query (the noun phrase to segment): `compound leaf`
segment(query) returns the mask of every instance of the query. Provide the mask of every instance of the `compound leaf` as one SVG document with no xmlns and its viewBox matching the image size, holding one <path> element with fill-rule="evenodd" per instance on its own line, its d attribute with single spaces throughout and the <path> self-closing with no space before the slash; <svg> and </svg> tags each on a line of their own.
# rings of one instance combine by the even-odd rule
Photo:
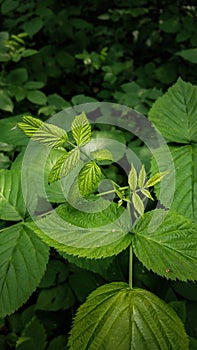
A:
<svg viewBox="0 0 197 350">
<path fill-rule="evenodd" d="M 74 118 L 71 129 L 72 130 L 72 134 L 78 146 L 80 146 L 84 145 L 90 141 L 91 137 L 91 126 L 84 112 L 82 112 L 82 113 Z"/>
<path fill-rule="evenodd" d="M 45 271 L 48 258 L 48 248 L 35 234 L 22 224 L 17 224 L 4 229 L 0 233 L 0 272 L 0 317 L 3 317 L 13 312 L 21 306 L 31 295 L 38 285 Z"/>
<path fill-rule="evenodd" d="M 197 242 L 197 225 L 193 223 L 188 219 L 181 215 L 175 212 L 168 212 L 164 219 L 165 210 L 157 209 L 153 211 L 145 213 L 144 217 L 139 222 L 134 229 L 133 244 L 134 252 L 140 261 L 149 269 L 150 269 L 159 275 L 175 280 L 176 278 L 183 281 L 192 280 L 197 280 L 197 252 L 196 248 Z M 159 220 L 162 223 L 157 228 Z"/>
<path fill-rule="evenodd" d="M 173 309 L 163 301 L 153 294 L 148 291 L 137 288 L 132 289 L 125 283 L 119 282 L 115 282 L 100 287 L 91 293 L 84 304 L 78 309 L 70 335 L 69 342 L 69 350 L 79 349 L 83 350 L 87 349 L 91 350 L 95 349 L 100 350 L 107 349 L 130 350 L 134 349 L 141 350 L 156 350 L 161 349 L 166 350 L 170 349 L 179 350 L 189 350 L 188 339 L 183 324 Z"/>
</svg>

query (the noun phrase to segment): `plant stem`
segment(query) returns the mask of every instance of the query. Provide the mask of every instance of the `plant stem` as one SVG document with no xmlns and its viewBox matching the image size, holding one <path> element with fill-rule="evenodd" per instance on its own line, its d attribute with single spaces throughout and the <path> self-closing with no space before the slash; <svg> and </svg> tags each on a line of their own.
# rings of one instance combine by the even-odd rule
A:
<svg viewBox="0 0 197 350">
<path fill-rule="evenodd" d="M 132 290 L 133 287 L 133 250 L 132 243 L 129 248 L 129 285 Z"/>
<path fill-rule="evenodd" d="M 108 191 L 96 194 L 96 196 L 101 196 L 109 194 L 116 192 L 116 190 L 110 190 Z"/>
</svg>

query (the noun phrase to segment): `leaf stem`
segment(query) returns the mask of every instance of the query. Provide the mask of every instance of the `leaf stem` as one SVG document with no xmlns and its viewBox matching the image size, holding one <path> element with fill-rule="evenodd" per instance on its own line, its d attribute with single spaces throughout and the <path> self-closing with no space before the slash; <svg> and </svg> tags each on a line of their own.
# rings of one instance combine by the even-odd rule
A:
<svg viewBox="0 0 197 350">
<path fill-rule="evenodd" d="M 129 248 L 129 285 L 132 290 L 133 287 L 133 250 L 132 243 Z"/>
<path fill-rule="evenodd" d="M 105 195 L 116 192 L 116 190 L 112 189 L 114 190 L 111 190 L 104 192 L 96 194 L 96 196 L 101 196 Z"/>
</svg>

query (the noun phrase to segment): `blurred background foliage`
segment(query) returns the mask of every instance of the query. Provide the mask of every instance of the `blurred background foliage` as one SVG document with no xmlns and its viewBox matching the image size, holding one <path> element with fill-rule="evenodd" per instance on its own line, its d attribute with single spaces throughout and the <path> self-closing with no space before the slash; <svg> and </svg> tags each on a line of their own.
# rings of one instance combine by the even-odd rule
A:
<svg viewBox="0 0 197 350">
<path fill-rule="evenodd" d="M 197 78 L 197 8 L 194 1 L 144 0 L 135 1 L 131 0 L 83 0 L 62 1 L 48 0 L 0 0 L 0 113 L 2 121 L 0 127 L 0 168 L 10 168 L 15 157 L 22 149 L 18 145 L 17 140 L 9 141 L 8 128 L 19 120 L 20 115 L 28 112 L 44 120 L 65 108 L 77 104 L 96 101 L 114 102 L 129 106 L 146 115 L 153 102 L 175 82 L 179 76 L 184 80 L 196 84 Z M 52 250 L 49 264 L 45 275 L 39 287 L 25 305 L 12 315 L 0 321 L 0 349 L 36 350 L 63 350 L 67 348 L 66 338 L 71 326 L 71 321 L 76 309 L 89 293 L 101 284 L 112 281 L 127 281 L 127 266 L 128 260 L 127 251 L 100 266 L 89 262 L 84 265 L 83 261 L 69 261 Z M 197 303 L 197 287 L 195 283 L 170 282 L 146 270 L 136 259 L 134 264 L 135 278 L 135 285 L 152 291 L 172 305 L 185 324 L 187 331 L 191 338 L 190 349 L 197 349 L 197 330 L 196 325 Z M 139 140 L 135 140 L 136 153 L 145 152 L 143 161 L 146 162 L 147 152 L 142 148 Z M 1 227 L 5 227 L 2 220 Z"/>
</svg>

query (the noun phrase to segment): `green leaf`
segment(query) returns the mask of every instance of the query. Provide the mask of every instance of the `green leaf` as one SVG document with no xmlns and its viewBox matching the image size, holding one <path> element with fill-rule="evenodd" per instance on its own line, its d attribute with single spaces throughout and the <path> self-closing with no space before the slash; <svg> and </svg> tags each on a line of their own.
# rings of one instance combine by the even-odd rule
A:
<svg viewBox="0 0 197 350">
<path fill-rule="evenodd" d="M 67 346 L 65 341 L 65 337 L 62 335 L 61 335 L 57 336 L 58 337 L 52 339 L 52 341 L 50 341 L 49 346 L 47 349 L 48 350 L 67 350 Z"/>
<path fill-rule="evenodd" d="M 1 272 L 0 277 L 0 317 L 3 317 L 13 312 L 26 302 L 38 285 L 44 273 L 48 259 L 48 248 L 35 234 L 26 227 L 21 224 L 17 224 L 4 229 L 0 233 L 0 253 L 1 257 L 0 264 L 0 268 Z"/>
<path fill-rule="evenodd" d="M 179 78 L 177 82 L 161 97 L 155 102 L 151 109 L 149 113 L 149 118 L 154 124 L 166 139 L 168 141 L 182 143 L 197 142 L 197 102 L 196 97 L 197 91 L 197 87 L 185 82 Z"/>
<path fill-rule="evenodd" d="M 41 28 L 42 28 L 44 24 L 41 18 L 39 17 L 35 17 L 25 22 L 23 26 L 25 32 L 26 32 L 31 36 L 32 36 L 38 32 L 39 32 Z"/>
<path fill-rule="evenodd" d="M 80 152 L 79 148 L 74 148 L 74 149 L 67 153 L 67 157 L 66 157 L 61 169 L 60 174 L 60 178 L 67 176 L 77 165 L 80 159 Z"/>
<path fill-rule="evenodd" d="M 72 264 L 74 264 L 79 267 L 83 269 L 88 270 L 101 275 L 102 276 L 104 275 L 113 261 L 113 257 L 102 259 L 93 259 L 81 258 L 64 253 L 59 252 L 61 253 L 60 254 Z"/>
<path fill-rule="evenodd" d="M 9 168 L 10 164 L 11 166 L 11 161 L 8 156 L 7 156 L 3 153 L 0 152 L 0 169 L 5 169 Z"/>
<path fill-rule="evenodd" d="M 83 94 L 78 94 L 80 95 L 76 95 L 72 97 L 71 101 L 73 105 L 88 104 L 90 105 L 86 105 L 86 112 L 90 112 L 95 110 L 95 102 L 97 102 L 97 100 L 95 98 L 87 96 Z"/>
<path fill-rule="evenodd" d="M 39 142 L 46 145 L 47 146 L 53 148 L 58 148 L 64 146 L 68 139 L 67 134 L 64 129 L 61 128 L 55 125 L 47 123 L 42 123 L 42 124 L 35 132 L 32 137 L 32 140 L 35 141 Z"/>
<path fill-rule="evenodd" d="M 39 89 L 43 88 L 45 85 L 43 82 L 39 81 L 27 81 L 25 85 L 25 88 L 30 90 Z"/>
<path fill-rule="evenodd" d="M 59 95 L 55 93 L 56 94 L 52 94 L 48 96 L 48 104 L 51 105 L 55 106 L 56 108 L 61 109 L 66 108 L 70 106 L 70 103 L 68 102 L 63 98 Z"/>
<path fill-rule="evenodd" d="M 22 122 L 20 122 L 16 125 L 29 137 L 32 137 L 34 134 L 36 130 L 38 130 L 43 123 L 41 120 L 32 117 L 27 115 L 22 117 Z"/>
<path fill-rule="evenodd" d="M 68 264 L 60 260 L 50 259 L 49 263 L 47 265 L 47 269 L 39 285 L 39 288 L 46 288 L 53 287 L 57 285 L 62 284 L 62 282 L 65 282 L 69 276 L 69 269 Z"/>
<path fill-rule="evenodd" d="M 12 101 L 6 91 L 2 90 L 0 90 L 0 109 L 1 109 L 8 112 L 13 112 L 14 106 L 13 102 Z"/>
<path fill-rule="evenodd" d="M 122 212 L 112 205 L 110 205 L 107 209 L 99 213 L 83 213 L 73 208 L 74 218 L 69 217 L 73 224 L 67 221 L 67 212 L 59 214 L 59 210 L 56 211 L 44 218 L 39 220 L 34 223 L 26 223 L 26 225 L 32 228 L 36 234 L 43 239 L 46 243 L 60 251 L 69 254 L 81 257 L 96 258 L 108 257 L 116 255 L 120 252 L 128 247 L 131 242 L 132 238 L 131 234 L 129 234 L 130 226 L 130 221 L 127 211 Z M 89 216 L 83 215 L 83 227 L 79 227 L 82 214 L 89 214 Z M 84 219 L 88 217 L 91 221 L 89 222 Z M 112 221 L 115 214 L 115 220 L 113 223 Z"/>
<path fill-rule="evenodd" d="M 145 187 L 149 187 L 153 186 L 158 183 L 162 181 L 161 180 L 170 172 L 167 170 L 162 172 L 157 173 L 153 176 L 146 182 Z"/>
<path fill-rule="evenodd" d="M 60 173 L 61 175 L 61 170 L 66 158 L 67 158 L 68 154 L 65 150 L 65 154 L 62 155 L 56 162 L 50 171 L 48 178 L 48 182 L 51 183 L 52 183 L 60 179 L 61 178 Z"/>
<path fill-rule="evenodd" d="M 142 200 L 139 195 L 135 192 L 133 192 L 132 195 L 132 202 L 135 209 L 140 215 L 141 217 L 144 213 L 144 205 Z"/>
<path fill-rule="evenodd" d="M 169 198 L 172 197 L 172 202 L 170 208 L 174 210 L 196 222 L 197 222 L 197 175 L 196 171 L 197 157 L 197 145 L 193 143 L 194 144 L 176 147 L 175 145 L 169 147 L 172 157 L 172 162 L 175 168 L 175 175 L 173 169 L 170 169 L 171 164 L 167 164 L 163 156 L 163 148 L 161 147 L 156 150 L 155 151 L 156 158 L 160 165 L 160 169 L 162 170 L 169 166 L 170 171 L 162 181 L 163 192 L 162 197 L 162 205 L 169 207 Z M 151 165 L 151 175 L 158 171 L 157 166 L 155 159 L 153 159 Z M 158 198 L 161 189 L 159 184 L 154 187 L 154 190 Z"/>
<path fill-rule="evenodd" d="M 197 239 L 197 226 L 190 221 L 190 220 L 179 214 L 174 212 L 168 212 L 166 217 L 164 217 L 166 213 L 165 210 L 157 209 L 156 210 L 146 213 L 134 229 L 133 244 L 134 252 L 139 260 L 149 269 L 158 274 L 174 280 L 177 279 L 184 281 L 197 279 L 197 253 L 196 249 Z M 159 227 L 157 227 L 159 220 L 161 219 L 161 223 Z"/>
<path fill-rule="evenodd" d="M 22 220 L 24 217 L 26 212 L 25 203 L 24 203 L 22 191 L 21 184 L 20 172 L 11 170 L 1 170 L 0 173 L 0 220 L 17 221 Z"/>
<path fill-rule="evenodd" d="M 7 80 L 8 78 L 8 83 L 11 84 L 17 85 L 21 86 L 20 85 L 25 83 L 28 79 L 28 74 L 27 69 L 23 68 L 19 68 L 12 70 L 9 74 Z"/>
<path fill-rule="evenodd" d="M 138 180 L 138 187 L 141 188 L 143 187 L 146 179 L 146 173 L 144 165 L 142 165 L 142 166 L 139 173 Z"/>
<path fill-rule="evenodd" d="M 0 120 L 0 138 L 1 142 L 4 142 L 9 144 L 20 145 L 26 145 L 28 141 L 27 137 L 17 128 L 17 121 L 18 123 L 21 119 L 21 116 L 13 116 L 15 117 L 4 118 Z"/>
<path fill-rule="evenodd" d="M 190 49 L 182 50 L 176 53 L 176 54 L 180 56 L 187 61 L 188 61 L 195 64 L 197 63 L 197 48 L 194 48 Z"/>
<path fill-rule="evenodd" d="M 55 148 L 62 147 L 67 141 L 67 134 L 64 129 L 61 128 L 55 125 L 47 123 L 44 123 L 38 119 L 30 116 L 24 116 L 23 118 L 23 122 L 18 123 L 18 127 L 24 131 L 27 136 L 31 137 L 33 141 L 36 141 L 46 145 L 49 147 Z"/>
<path fill-rule="evenodd" d="M 183 349 L 188 350 L 188 338 L 181 321 L 172 308 L 152 293 L 138 288 L 130 289 L 126 283 L 119 282 L 115 282 L 100 287 L 89 295 L 85 303 L 78 309 L 70 335 L 69 342 L 69 349 L 74 350 L 79 349 L 83 350 L 87 349 L 91 350 L 95 349 L 99 350 L 106 349 L 131 350 L 131 349 L 144 350 L 172 349 L 177 350 Z"/>
<path fill-rule="evenodd" d="M 27 99 L 31 102 L 38 105 L 46 105 L 47 101 L 47 99 L 46 95 L 42 92 L 38 90 L 32 90 L 28 91 L 27 95 Z"/>
<path fill-rule="evenodd" d="M 92 154 L 94 159 L 98 161 L 105 160 L 111 160 L 111 161 L 113 160 L 113 156 L 111 152 L 107 149 L 99 149 L 101 150 L 97 150 L 91 153 Z"/>
<path fill-rule="evenodd" d="M 75 301 L 75 299 L 71 289 L 68 283 L 63 283 L 59 285 L 51 288 L 43 289 L 40 292 L 37 301 L 36 305 L 36 309 L 41 310 L 52 311 L 63 310 L 68 309 L 72 307 Z"/>
<path fill-rule="evenodd" d="M 148 198 L 154 201 L 154 199 L 151 194 L 148 190 L 143 188 L 144 189 L 141 189 L 142 194 L 143 194 Z"/>
<path fill-rule="evenodd" d="M 5 0 L 1 6 L 1 10 L 3 15 L 6 15 L 12 11 L 13 11 L 19 6 L 19 2 L 15 0 Z"/>
<path fill-rule="evenodd" d="M 45 349 L 46 343 L 46 333 L 44 327 L 40 321 L 35 317 L 32 318 L 32 319 L 26 326 L 22 332 L 21 336 L 18 339 L 16 345 L 16 349 L 19 350 L 24 350 L 28 349 L 29 350 L 33 350 L 36 348 L 37 350 L 41 350 Z"/>
<path fill-rule="evenodd" d="M 78 146 L 80 146 L 84 145 L 90 141 L 91 137 L 91 126 L 84 112 L 81 113 L 81 114 L 75 117 L 72 123 L 71 130 L 72 130 L 72 134 Z"/>
<path fill-rule="evenodd" d="M 137 186 L 137 173 L 135 168 L 133 164 L 132 163 L 131 169 L 128 176 L 128 182 L 131 190 L 134 191 L 136 190 Z"/>
<path fill-rule="evenodd" d="M 101 180 L 102 175 L 100 167 L 93 161 L 87 162 L 81 170 L 78 177 L 78 184 L 80 192 L 81 193 L 83 197 L 86 197 L 92 193 L 97 189 L 98 185 Z"/>
<path fill-rule="evenodd" d="M 85 145 L 84 150 L 91 155 L 93 153 L 92 152 L 104 149 L 107 149 L 112 155 L 113 161 L 116 162 L 120 160 L 124 155 L 125 151 L 125 146 L 126 142 L 125 135 L 117 130 L 110 130 L 102 131 L 104 130 L 100 131 L 95 131 L 92 136 L 93 136 L 91 140 L 88 144 Z M 104 123 L 105 125 L 105 120 Z"/>
</svg>

